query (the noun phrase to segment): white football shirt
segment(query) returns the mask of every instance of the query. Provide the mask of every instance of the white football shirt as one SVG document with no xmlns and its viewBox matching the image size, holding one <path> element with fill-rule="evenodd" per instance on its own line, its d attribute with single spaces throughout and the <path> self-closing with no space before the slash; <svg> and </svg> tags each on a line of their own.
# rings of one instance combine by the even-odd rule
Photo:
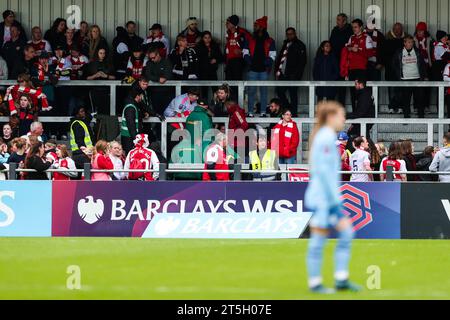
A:
<svg viewBox="0 0 450 320">
<path fill-rule="evenodd" d="M 370 165 L 370 157 L 368 152 L 360 149 L 358 149 L 351 155 L 350 159 L 350 163 L 353 172 L 368 171 L 365 169 L 367 165 Z M 370 181 L 369 176 L 368 174 L 353 174 L 351 178 L 352 183 L 353 182 L 368 182 Z"/>
</svg>

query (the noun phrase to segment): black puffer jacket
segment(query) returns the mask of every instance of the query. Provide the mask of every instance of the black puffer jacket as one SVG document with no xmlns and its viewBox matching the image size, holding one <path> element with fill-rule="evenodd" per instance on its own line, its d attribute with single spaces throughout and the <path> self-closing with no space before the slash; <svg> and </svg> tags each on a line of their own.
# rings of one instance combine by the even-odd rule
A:
<svg viewBox="0 0 450 320">
<path fill-rule="evenodd" d="M 288 48 L 286 68 L 284 76 L 286 80 L 301 80 L 303 76 L 304 71 L 307 61 L 307 52 L 305 44 L 299 39 L 295 39 Z M 274 70 L 276 74 L 279 70 L 284 51 L 285 51 L 290 41 L 285 40 L 277 58 Z"/>
</svg>

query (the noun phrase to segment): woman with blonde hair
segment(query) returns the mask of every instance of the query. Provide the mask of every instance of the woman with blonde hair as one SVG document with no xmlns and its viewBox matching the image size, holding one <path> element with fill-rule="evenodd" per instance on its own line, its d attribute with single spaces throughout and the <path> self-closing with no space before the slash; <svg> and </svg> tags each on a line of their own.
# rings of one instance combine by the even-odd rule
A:
<svg viewBox="0 0 450 320">
<path fill-rule="evenodd" d="M 336 102 L 321 102 L 317 107 L 316 122 L 310 141 L 311 145 L 310 162 L 310 180 L 305 197 L 305 206 L 314 212 L 310 223 L 311 233 L 307 257 L 308 283 L 310 289 L 313 293 L 326 294 L 332 293 L 336 291 L 324 287 L 321 274 L 324 247 L 331 228 L 338 230 L 338 241 L 335 253 L 335 288 L 339 291 L 359 291 L 359 287 L 349 282 L 349 267 L 351 244 L 354 234 L 351 220 L 343 214 L 341 196 L 339 189 L 341 178 L 339 173 L 341 166 L 341 161 L 336 143 L 337 133 L 344 129 L 346 119 L 344 107 Z"/>
<path fill-rule="evenodd" d="M 102 35 L 101 28 L 97 25 L 92 25 L 89 29 L 87 40 L 83 44 L 82 53 L 88 57 L 92 62 L 97 56 L 97 52 L 101 49 L 99 48 L 104 48 L 108 54 L 109 49 L 108 44 L 106 40 Z"/>
<path fill-rule="evenodd" d="M 109 156 L 109 150 L 110 150 L 108 142 L 103 140 L 99 140 L 95 146 L 94 151 L 91 162 L 93 170 L 113 170 L 114 166 Z M 110 173 L 92 173 L 91 180 L 94 181 L 111 181 L 112 179 Z"/>
</svg>

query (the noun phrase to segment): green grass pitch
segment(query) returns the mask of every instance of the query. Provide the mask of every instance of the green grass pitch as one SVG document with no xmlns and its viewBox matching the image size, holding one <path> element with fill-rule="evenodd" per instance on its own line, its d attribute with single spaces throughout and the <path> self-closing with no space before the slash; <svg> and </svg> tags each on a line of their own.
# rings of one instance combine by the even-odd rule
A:
<svg viewBox="0 0 450 320">
<path fill-rule="evenodd" d="M 306 288 L 305 256 L 307 245 L 307 240 L 161 240 L 139 239 L 68 239 L 2 238 L 0 242 L 0 299 L 188 299 L 276 299 L 389 299 L 450 299 L 450 241 L 402 241 L 358 240 L 354 242 L 351 266 L 352 279 L 366 288 L 359 294 L 339 294 L 328 297 L 311 295 Z M 326 285 L 332 285 L 334 241 L 330 241 L 327 247 L 324 271 Z M 67 268 L 73 265 L 80 267 L 81 290 L 68 290 L 66 285 L 68 276 Z M 366 286 L 369 266 L 378 266 L 381 271 L 381 290 L 369 290 Z"/>
</svg>

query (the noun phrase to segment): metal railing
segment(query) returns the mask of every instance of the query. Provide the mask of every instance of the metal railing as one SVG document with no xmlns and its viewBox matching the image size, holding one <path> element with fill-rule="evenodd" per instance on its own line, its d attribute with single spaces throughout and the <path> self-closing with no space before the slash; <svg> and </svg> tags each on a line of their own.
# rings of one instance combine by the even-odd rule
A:
<svg viewBox="0 0 450 320">
<path fill-rule="evenodd" d="M 346 121 L 349 124 L 361 124 L 361 132 L 365 132 L 368 125 L 372 124 L 376 125 L 381 124 L 403 124 L 407 125 L 416 124 L 420 124 L 427 125 L 427 141 L 428 145 L 434 145 L 434 125 L 438 125 L 438 142 L 441 146 L 444 129 L 444 125 L 450 125 L 450 119 L 445 119 L 445 88 L 449 85 L 445 82 L 417 81 L 406 82 L 402 81 L 396 82 L 383 81 L 379 82 L 368 82 L 367 87 L 372 87 L 375 107 L 375 118 L 364 118 Z M 404 119 L 378 118 L 379 114 L 379 88 L 392 88 L 413 87 L 426 88 L 438 88 L 438 119 Z M 309 118 L 304 119 L 300 118 L 294 119 L 299 127 L 299 131 L 302 132 L 302 124 L 313 124 L 314 120 L 316 101 L 315 89 L 318 87 L 354 87 L 354 83 L 350 81 L 330 81 L 326 82 L 318 81 L 226 81 L 232 87 L 238 87 L 239 104 L 244 107 L 245 88 L 250 87 L 277 87 L 284 86 L 309 88 L 309 98 L 308 102 L 309 110 Z M 117 88 L 131 86 L 117 81 L 60 81 L 57 86 L 85 86 L 92 87 L 101 86 L 110 88 L 110 115 L 117 115 Z M 150 86 L 157 87 L 176 87 L 176 95 L 181 94 L 183 87 L 195 86 L 200 87 L 221 85 L 224 81 L 169 81 L 165 84 L 151 83 Z M 167 158 L 167 125 L 171 123 L 179 123 L 184 121 L 179 118 L 169 118 L 163 123 L 157 118 L 151 118 L 144 121 L 148 123 L 161 123 L 161 142 L 162 152 Z M 59 123 L 68 123 L 71 117 L 39 117 L 40 122 Z M 257 118 L 251 118 L 246 120 L 252 124 L 268 124 L 277 123 L 279 119 Z M 228 126 L 228 118 L 213 118 L 214 123 L 224 123 Z M 7 80 L 0 81 L 0 86 L 6 86 L 16 84 L 16 82 Z M 8 122 L 8 117 L 0 117 L 0 122 Z"/>
<path fill-rule="evenodd" d="M 319 87 L 354 87 L 354 81 L 168 81 L 164 84 L 154 83 L 150 83 L 150 87 L 175 87 L 176 95 L 180 95 L 183 87 L 202 87 L 219 86 L 226 82 L 229 86 L 238 88 L 238 101 L 240 105 L 244 107 L 245 88 L 252 87 L 288 87 L 309 88 L 309 117 L 314 118 L 316 100 L 315 89 Z M 379 88 L 395 88 L 410 87 L 433 88 L 438 88 L 438 116 L 440 119 L 444 118 L 445 110 L 445 88 L 450 85 L 443 81 L 439 82 L 435 81 L 378 81 L 376 82 L 367 82 L 367 86 L 372 88 L 373 92 L 375 107 L 375 117 L 378 117 L 379 109 Z M 123 84 L 119 81 L 106 81 L 72 80 L 70 81 L 60 81 L 56 86 L 100 87 L 109 87 L 111 99 L 110 102 L 110 114 L 115 116 L 117 102 L 116 95 L 118 87 L 129 87 L 129 84 Z M 0 86 L 7 86 L 16 84 L 16 82 L 11 80 L 0 80 Z"/>
<path fill-rule="evenodd" d="M 204 169 L 204 164 L 176 164 L 168 166 L 167 164 L 160 164 L 159 170 L 127 170 L 123 169 L 105 170 L 92 169 L 90 163 L 85 163 L 84 169 L 70 169 L 66 170 L 56 169 L 51 169 L 44 171 L 51 176 L 53 173 L 81 173 L 85 181 L 90 181 L 93 173 L 106 173 L 110 174 L 119 173 L 159 173 L 159 181 L 167 181 L 168 174 L 185 173 L 228 173 L 233 174 L 233 181 L 242 181 L 242 174 L 264 174 L 268 175 L 283 174 L 310 174 L 309 168 L 303 165 L 281 165 L 279 170 L 252 170 L 249 164 L 239 165 L 233 165 L 233 169 L 225 170 L 216 170 Z M 402 175 L 445 176 L 449 176 L 450 172 L 411 171 L 395 171 L 393 167 L 388 166 L 386 171 L 339 171 L 338 173 L 342 175 L 385 175 L 387 183 L 395 180 L 395 175 Z M 38 171 L 31 169 L 19 169 L 17 163 L 10 163 L 8 169 L 1 172 L 8 175 L 9 180 L 16 180 L 19 173 L 35 173 Z"/>
</svg>

